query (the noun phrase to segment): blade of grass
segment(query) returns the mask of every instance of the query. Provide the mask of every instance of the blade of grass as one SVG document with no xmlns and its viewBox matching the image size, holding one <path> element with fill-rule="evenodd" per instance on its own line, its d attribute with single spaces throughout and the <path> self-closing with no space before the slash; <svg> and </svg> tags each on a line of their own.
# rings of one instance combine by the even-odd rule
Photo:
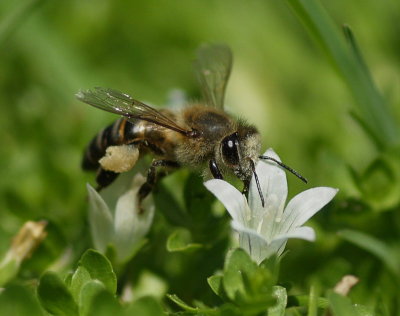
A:
<svg viewBox="0 0 400 316">
<path fill-rule="evenodd" d="M 351 44 L 347 46 L 344 38 L 330 17 L 326 12 L 320 3 L 314 0 L 286 0 L 289 5 L 309 30 L 312 35 L 323 48 L 346 83 L 358 105 L 359 113 L 369 130 L 373 132 L 375 143 L 379 148 L 384 148 L 398 145 L 400 141 L 400 133 L 399 128 L 389 110 L 386 102 L 377 89 L 372 80 L 361 57 L 361 53 L 356 44 L 349 28 L 344 29 Z"/>
</svg>

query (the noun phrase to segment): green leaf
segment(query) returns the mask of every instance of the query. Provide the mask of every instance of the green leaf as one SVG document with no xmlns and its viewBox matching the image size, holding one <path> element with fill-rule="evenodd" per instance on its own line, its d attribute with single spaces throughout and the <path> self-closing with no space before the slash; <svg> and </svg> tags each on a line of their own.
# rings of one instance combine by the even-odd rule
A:
<svg viewBox="0 0 400 316">
<path fill-rule="evenodd" d="M 1 292 L 0 297 L 1 314 L 9 316 L 43 316 L 43 313 L 38 302 L 32 293 L 25 287 L 18 285 L 12 285 L 6 288 Z"/>
<path fill-rule="evenodd" d="M 81 266 L 77 268 L 77 269 L 73 275 L 71 281 L 70 290 L 76 302 L 78 302 L 80 297 L 81 289 L 86 283 L 92 280 L 90 274 L 87 270 L 87 269 Z"/>
<path fill-rule="evenodd" d="M 271 256 L 270 256 L 260 263 L 260 267 L 269 271 L 273 277 L 272 283 L 275 284 L 278 282 L 279 275 L 280 269 L 280 261 L 282 257 L 283 259 L 284 253 L 281 257 L 275 254 Z"/>
<path fill-rule="evenodd" d="M 73 316 L 78 315 L 78 307 L 63 281 L 53 272 L 47 272 L 41 277 L 38 289 L 38 296 L 43 308 L 53 315 L 68 316 Z"/>
<path fill-rule="evenodd" d="M 223 286 L 223 276 L 221 275 L 214 275 L 206 279 L 213 292 L 225 301 L 229 300 L 228 299 Z"/>
<path fill-rule="evenodd" d="M 351 299 L 331 291 L 328 295 L 328 298 L 332 312 L 334 316 L 373 316 L 374 314 L 370 309 L 365 306 L 361 305 L 353 305 L 350 300 Z"/>
<path fill-rule="evenodd" d="M 79 262 L 79 266 L 84 267 L 90 275 L 90 278 L 94 280 L 98 280 L 104 284 L 106 288 L 110 293 L 115 294 L 117 286 L 117 279 L 110 262 L 107 258 L 100 253 L 94 250 L 90 249 L 84 253 Z"/>
<path fill-rule="evenodd" d="M 86 283 L 85 283 L 80 292 L 79 303 L 80 311 L 80 315 L 83 316 L 90 316 L 91 314 L 89 313 L 92 305 L 93 299 L 100 293 L 105 290 L 104 284 L 97 280 L 93 280 Z"/>
<path fill-rule="evenodd" d="M 199 310 L 200 309 L 190 306 L 180 299 L 177 295 L 173 294 L 167 294 L 167 297 L 172 301 L 178 305 L 178 306 L 187 311 L 194 312 L 198 312 Z"/>
<path fill-rule="evenodd" d="M 252 261 L 249 255 L 243 250 L 238 248 L 232 250 L 228 253 L 224 268 L 224 274 L 223 283 L 225 291 L 227 295 L 231 300 L 235 300 L 237 297 L 237 295 L 243 295 L 245 292 L 245 287 L 243 277 L 244 274 L 254 272 L 257 268 L 256 263 Z"/>
<path fill-rule="evenodd" d="M 379 147 L 389 147 L 400 143 L 400 132 L 392 114 L 390 112 L 385 101 L 379 92 L 365 68 L 360 59 L 361 53 L 355 45 L 354 36 L 350 48 L 330 17 L 326 12 L 321 3 L 315 0 L 287 0 L 290 6 L 295 12 L 306 26 L 317 41 L 323 48 L 333 62 L 351 91 L 358 106 L 360 116 L 365 123 L 367 129 L 373 133 Z"/>
<path fill-rule="evenodd" d="M 272 307 L 268 308 L 268 316 L 284 316 L 285 314 L 286 307 L 287 303 L 287 293 L 285 288 L 280 286 L 274 286 L 273 289 L 273 295 L 277 300 L 276 299 L 276 304 Z"/>
<path fill-rule="evenodd" d="M 385 264 L 387 268 L 391 271 L 398 277 L 400 277 L 400 263 L 397 254 L 383 242 L 371 236 L 361 232 L 352 230 L 343 230 L 339 232 L 341 237 L 354 244 L 360 247 L 374 255 L 380 259 Z"/>
<path fill-rule="evenodd" d="M 123 310 L 122 308 L 114 296 L 107 290 L 103 290 L 96 294 L 92 297 L 91 302 L 89 309 L 86 315 L 107 316 L 114 315 L 116 316 L 123 315 Z"/>
<path fill-rule="evenodd" d="M 198 243 L 193 243 L 191 242 L 192 240 L 190 231 L 184 228 L 179 228 L 174 231 L 171 234 L 168 238 L 167 243 L 167 250 L 170 252 L 180 252 L 194 250 L 198 249 L 203 247 L 203 245 Z"/>
<path fill-rule="evenodd" d="M 151 316 L 161 316 L 166 315 L 163 311 L 161 306 L 159 302 L 155 299 L 152 297 L 147 296 L 139 299 L 132 303 L 125 311 L 126 311 L 125 315 L 130 315 Z"/>
</svg>

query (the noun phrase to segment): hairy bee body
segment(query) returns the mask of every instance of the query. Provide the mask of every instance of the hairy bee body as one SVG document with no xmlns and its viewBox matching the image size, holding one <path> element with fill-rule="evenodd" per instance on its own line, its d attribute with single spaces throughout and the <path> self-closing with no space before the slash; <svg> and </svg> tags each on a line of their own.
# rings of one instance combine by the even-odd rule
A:
<svg viewBox="0 0 400 316">
<path fill-rule="evenodd" d="M 222 110 L 199 104 L 188 106 L 178 111 L 173 111 L 165 109 L 159 110 L 165 115 L 172 119 L 185 128 L 196 131 L 198 135 L 190 138 L 168 128 L 146 121 L 138 119 L 129 120 L 122 118 L 105 128 L 95 136 L 86 148 L 82 163 L 83 170 L 95 170 L 100 167 L 99 161 L 105 154 L 108 146 L 133 145 L 139 149 L 140 156 L 150 153 L 157 159 L 175 162 L 180 166 L 201 169 L 212 159 L 219 156 L 216 149 L 224 138 L 239 130 L 251 131 L 257 133 L 254 127 L 246 126 L 233 118 Z M 216 159 L 217 164 L 223 166 L 221 159 Z M 99 183 L 104 187 L 109 183 Z"/>
<path fill-rule="evenodd" d="M 82 164 L 83 168 L 89 170 L 97 170 L 97 181 L 99 189 L 110 184 L 120 172 L 125 172 L 134 166 L 139 158 L 145 154 L 150 153 L 155 157 L 149 168 L 146 181 L 138 191 L 139 202 L 150 193 L 157 181 L 165 172 L 159 168 L 168 168 L 187 167 L 202 171 L 203 176 L 221 179 L 228 174 L 232 174 L 244 182 L 244 193 L 249 187 L 251 178 L 254 174 L 262 202 L 261 189 L 255 171 L 255 165 L 259 158 L 261 143 L 260 135 L 255 127 L 233 117 L 224 111 L 224 95 L 232 64 L 232 53 L 226 45 L 206 45 L 199 48 L 195 65 L 195 70 L 201 86 L 204 97 L 203 104 L 190 104 L 180 110 L 156 109 L 141 102 L 122 92 L 113 89 L 103 88 L 81 91 L 77 95 L 78 99 L 94 107 L 119 115 L 123 117 L 100 132 L 90 143 L 86 149 Z"/>
</svg>

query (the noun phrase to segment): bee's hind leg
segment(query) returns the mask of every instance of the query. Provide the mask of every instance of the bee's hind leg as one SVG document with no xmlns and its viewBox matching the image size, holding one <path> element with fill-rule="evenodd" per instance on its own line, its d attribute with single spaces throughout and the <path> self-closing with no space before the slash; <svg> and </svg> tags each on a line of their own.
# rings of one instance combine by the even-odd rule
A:
<svg viewBox="0 0 400 316">
<path fill-rule="evenodd" d="M 138 192 L 140 212 L 144 211 L 141 208 L 141 203 L 145 197 L 146 197 L 150 194 L 158 180 L 160 180 L 163 176 L 167 175 L 163 172 L 157 172 L 156 168 L 159 167 L 175 168 L 179 168 L 180 166 L 177 162 L 168 160 L 154 160 L 151 165 L 148 171 L 147 176 L 146 182 L 141 186 Z"/>
<path fill-rule="evenodd" d="M 104 168 L 99 167 L 97 172 L 96 179 L 97 186 L 96 190 L 99 191 L 104 188 L 111 184 L 114 180 L 118 177 L 119 173 L 103 169 Z"/>
</svg>

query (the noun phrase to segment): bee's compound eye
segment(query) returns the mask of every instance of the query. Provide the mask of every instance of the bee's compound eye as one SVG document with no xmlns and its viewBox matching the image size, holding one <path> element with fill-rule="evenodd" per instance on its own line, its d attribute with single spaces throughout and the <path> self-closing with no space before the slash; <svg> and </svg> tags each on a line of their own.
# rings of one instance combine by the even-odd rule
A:
<svg viewBox="0 0 400 316">
<path fill-rule="evenodd" d="M 239 155 L 238 150 L 239 146 L 237 133 L 232 134 L 226 137 L 222 140 L 222 148 L 221 146 L 223 160 L 228 164 L 231 165 L 238 165 L 239 163 Z"/>
</svg>

